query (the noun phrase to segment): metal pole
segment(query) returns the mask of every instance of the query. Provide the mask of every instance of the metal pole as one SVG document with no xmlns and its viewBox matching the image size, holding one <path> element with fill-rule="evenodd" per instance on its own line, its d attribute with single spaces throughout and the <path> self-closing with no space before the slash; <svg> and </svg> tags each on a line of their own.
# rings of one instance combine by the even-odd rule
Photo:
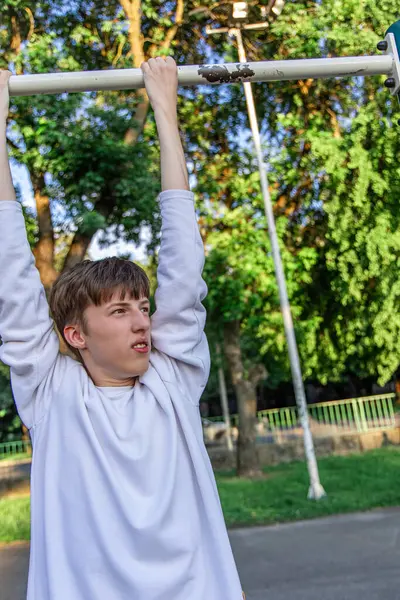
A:
<svg viewBox="0 0 400 600">
<path fill-rule="evenodd" d="M 233 447 L 231 431 L 230 417 L 229 410 L 226 387 L 224 370 L 222 364 L 222 356 L 221 351 L 220 344 L 216 344 L 216 348 L 218 363 L 218 373 L 220 396 L 222 408 L 223 415 L 226 426 L 226 431 L 227 447 L 230 452 L 233 452 Z"/>
<path fill-rule="evenodd" d="M 366 76 L 383 74 L 394 76 L 395 61 L 392 54 L 379 56 L 343 57 L 338 58 L 247 62 L 243 64 L 231 63 L 213 65 L 186 65 L 178 67 L 178 79 L 180 85 L 193 85 L 235 83 L 245 81 L 260 82 L 339 77 L 354 76 Z M 135 89 L 144 87 L 142 69 L 115 69 L 111 70 L 79 72 L 68 72 L 11 76 L 9 82 L 10 96 L 24 96 L 38 94 L 57 94 L 71 92 Z"/>
<path fill-rule="evenodd" d="M 270 196 L 266 171 L 264 162 L 251 82 L 245 82 L 244 87 L 250 123 L 255 146 L 260 174 L 261 186 L 267 220 L 272 252 L 275 268 L 285 332 L 287 340 L 294 390 L 301 423 L 303 428 L 304 444 L 310 483 L 308 498 L 317 500 L 326 495 L 319 479 L 319 474 L 309 422 L 307 405 L 300 364 L 287 290 L 276 230 L 272 204 Z M 240 29 L 231 29 L 232 33 L 237 37 L 239 57 L 240 62 L 246 62 L 246 56 Z"/>
</svg>

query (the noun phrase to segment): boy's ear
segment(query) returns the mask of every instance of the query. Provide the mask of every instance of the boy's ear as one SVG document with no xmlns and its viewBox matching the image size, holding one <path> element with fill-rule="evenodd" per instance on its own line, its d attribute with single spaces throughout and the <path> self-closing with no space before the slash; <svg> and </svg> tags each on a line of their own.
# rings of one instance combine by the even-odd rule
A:
<svg viewBox="0 0 400 600">
<path fill-rule="evenodd" d="M 64 335 L 67 342 L 73 347 L 79 350 L 86 349 L 86 341 L 84 336 L 79 325 L 68 325 L 64 327 Z"/>
</svg>

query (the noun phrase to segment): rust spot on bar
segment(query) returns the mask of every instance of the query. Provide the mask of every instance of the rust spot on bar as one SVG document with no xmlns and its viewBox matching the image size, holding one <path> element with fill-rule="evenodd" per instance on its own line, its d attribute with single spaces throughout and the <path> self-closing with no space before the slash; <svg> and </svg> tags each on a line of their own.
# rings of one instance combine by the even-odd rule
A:
<svg viewBox="0 0 400 600">
<path fill-rule="evenodd" d="M 368 72 L 368 67 L 364 68 L 361 68 L 355 71 L 350 74 L 352 76 L 356 76 L 361 75 L 366 72 Z"/>
<path fill-rule="evenodd" d="M 200 75 L 210 83 L 229 83 L 240 82 L 252 78 L 255 74 L 248 64 L 236 64 L 236 71 L 230 72 L 225 65 L 207 65 L 201 66 L 198 70 L 198 74 Z"/>
</svg>

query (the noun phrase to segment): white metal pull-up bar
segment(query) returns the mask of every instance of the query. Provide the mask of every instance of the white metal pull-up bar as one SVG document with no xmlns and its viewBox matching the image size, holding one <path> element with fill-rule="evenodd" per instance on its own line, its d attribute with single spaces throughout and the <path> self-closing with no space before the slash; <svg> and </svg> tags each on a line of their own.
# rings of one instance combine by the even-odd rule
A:
<svg viewBox="0 0 400 600">
<path fill-rule="evenodd" d="M 180 85 L 188 86 L 206 84 L 221 84 L 247 81 L 259 82 L 354 76 L 364 76 L 384 74 L 390 76 L 393 71 L 393 57 L 389 55 L 382 56 L 348 57 L 340 58 L 270 61 L 251 62 L 246 64 L 232 63 L 198 66 L 178 66 L 178 80 Z M 144 87 L 143 75 L 140 68 L 93 71 L 71 72 L 11 76 L 9 82 L 10 96 L 22 96 L 38 94 L 57 94 L 65 92 L 77 92 L 107 90 L 124 90 Z"/>
<path fill-rule="evenodd" d="M 376 75 L 388 75 L 392 82 L 392 93 L 398 93 L 400 86 L 400 63 L 394 35 L 390 33 L 386 36 L 387 54 L 383 55 L 350 57 L 250 62 L 250 63 L 233 63 L 206 65 L 178 66 L 178 80 L 180 85 L 189 86 L 207 84 L 222 84 L 242 82 L 264 82 L 341 77 L 362 77 Z M 117 69 L 98 71 L 67 72 L 11 76 L 9 82 L 10 96 L 24 96 L 38 94 L 58 94 L 68 92 L 78 92 L 108 90 L 124 90 L 144 87 L 143 75 L 141 69 Z"/>
</svg>

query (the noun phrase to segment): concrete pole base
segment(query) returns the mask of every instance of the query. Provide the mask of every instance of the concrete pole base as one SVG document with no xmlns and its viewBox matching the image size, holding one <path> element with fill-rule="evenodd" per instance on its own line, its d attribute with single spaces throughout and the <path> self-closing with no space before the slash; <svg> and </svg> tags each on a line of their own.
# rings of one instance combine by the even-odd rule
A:
<svg viewBox="0 0 400 600">
<path fill-rule="evenodd" d="M 310 485 L 308 493 L 308 496 L 307 496 L 309 500 L 319 500 L 327 496 L 327 495 L 323 487 L 320 483 L 317 483 L 313 485 Z"/>
</svg>

